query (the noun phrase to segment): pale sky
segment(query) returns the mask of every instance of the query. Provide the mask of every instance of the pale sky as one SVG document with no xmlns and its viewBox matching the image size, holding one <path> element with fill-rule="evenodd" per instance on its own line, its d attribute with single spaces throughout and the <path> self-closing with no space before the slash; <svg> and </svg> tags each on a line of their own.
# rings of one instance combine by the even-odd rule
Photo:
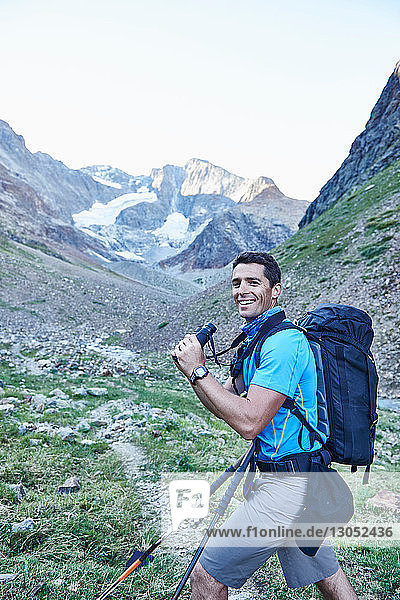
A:
<svg viewBox="0 0 400 600">
<path fill-rule="evenodd" d="M 344 160 L 355 137 L 361 132 L 400 55 L 400 2 L 396 0 L 213 0 L 0 0 L 0 116 L 25 138 L 29 150 L 46 152 L 74 169 L 93 164 L 110 164 L 135 175 L 148 174 L 151 168 L 169 163 L 182 165 L 191 157 L 206 159 L 243 177 L 269 176 L 288 196 L 312 200 Z"/>
</svg>

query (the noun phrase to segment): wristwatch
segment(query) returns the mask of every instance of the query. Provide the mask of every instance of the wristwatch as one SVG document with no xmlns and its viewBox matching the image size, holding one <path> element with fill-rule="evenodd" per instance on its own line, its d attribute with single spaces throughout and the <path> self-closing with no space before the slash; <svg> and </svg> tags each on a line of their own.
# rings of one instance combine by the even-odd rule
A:
<svg viewBox="0 0 400 600">
<path fill-rule="evenodd" d="M 198 379 L 202 379 L 208 375 L 209 371 L 205 366 L 201 365 L 199 366 L 194 368 L 192 373 L 189 379 L 192 384 L 194 384 Z"/>
</svg>

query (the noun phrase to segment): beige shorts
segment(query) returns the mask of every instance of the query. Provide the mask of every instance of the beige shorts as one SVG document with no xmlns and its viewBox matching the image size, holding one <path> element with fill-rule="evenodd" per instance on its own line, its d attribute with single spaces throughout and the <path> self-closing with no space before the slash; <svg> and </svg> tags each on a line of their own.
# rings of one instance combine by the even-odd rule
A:
<svg viewBox="0 0 400 600">
<path fill-rule="evenodd" d="M 310 557 L 303 553 L 294 542 L 285 536 L 285 530 L 295 524 L 296 518 L 304 506 L 306 487 L 306 479 L 302 476 L 279 473 L 270 473 L 255 480 L 253 494 L 218 528 L 222 535 L 213 535 L 200 558 L 200 563 L 206 571 L 218 581 L 232 588 L 240 588 L 253 573 L 260 568 L 276 551 L 288 586 L 292 588 L 302 587 L 319 581 L 337 572 L 339 565 L 333 549 L 327 539 L 321 546 L 314 557 Z"/>
</svg>

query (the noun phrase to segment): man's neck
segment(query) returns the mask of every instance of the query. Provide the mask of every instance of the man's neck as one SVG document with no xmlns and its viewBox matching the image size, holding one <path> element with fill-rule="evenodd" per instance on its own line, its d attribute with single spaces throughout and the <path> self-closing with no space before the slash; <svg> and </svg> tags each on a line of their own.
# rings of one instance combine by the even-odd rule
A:
<svg viewBox="0 0 400 600">
<path fill-rule="evenodd" d="M 247 322 L 242 326 L 242 330 L 250 337 L 254 335 L 265 321 L 271 316 L 280 310 L 280 306 L 276 305 L 268 309 L 253 319 Z"/>
<path fill-rule="evenodd" d="M 269 308 L 259 315 L 258 315 L 255 317 L 248 319 L 244 319 L 246 320 L 246 324 L 254 321 L 257 319 L 261 318 L 265 315 L 270 311 L 278 306 L 276 302 L 274 305 L 269 307 Z"/>
</svg>

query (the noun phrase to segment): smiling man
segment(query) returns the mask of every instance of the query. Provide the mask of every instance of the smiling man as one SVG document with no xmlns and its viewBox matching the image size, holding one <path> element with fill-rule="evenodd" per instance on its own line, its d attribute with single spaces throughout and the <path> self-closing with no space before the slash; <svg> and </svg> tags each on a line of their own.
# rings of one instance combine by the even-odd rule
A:
<svg viewBox="0 0 400 600">
<path fill-rule="evenodd" d="M 258 364 L 253 353 L 245 354 L 237 379 L 229 378 L 223 387 L 208 371 L 203 351 L 195 335 L 187 335 L 173 350 L 176 365 L 188 379 L 200 401 L 217 417 L 223 420 L 246 440 L 258 439 L 257 465 L 261 473 L 254 483 L 252 492 L 245 501 L 227 520 L 222 528 L 225 532 L 239 529 L 248 532 L 294 524 L 299 513 L 304 507 L 307 481 L 305 477 L 289 475 L 288 471 L 305 472 L 311 470 L 311 460 L 323 460 L 320 442 L 310 437 L 296 417 L 283 405 L 287 397 L 294 399 L 306 419 L 313 427 L 317 428 L 317 381 L 314 357 L 305 336 L 296 329 L 284 329 L 269 335 L 261 345 Z M 324 543 L 314 556 L 308 556 L 296 546 L 288 545 L 285 538 L 278 535 L 261 540 L 244 534 L 240 539 L 220 540 L 212 537 L 192 575 L 192 600 L 227 600 L 229 587 L 240 588 L 250 576 L 276 551 L 289 587 L 296 588 L 316 583 L 325 599 L 340 600 L 355 600 L 357 596 L 338 563 L 330 543 Z M 272 256 L 261 252 L 244 252 L 233 261 L 232 288 L 233 298 L 245 323 L 242 329 L 247 335 L 246 343 L 249 348 L 260 330 L 273 330 L 277 324 L 287 320 L 277 301 L 282 291 L 280 267 Z"/>
</svg>

